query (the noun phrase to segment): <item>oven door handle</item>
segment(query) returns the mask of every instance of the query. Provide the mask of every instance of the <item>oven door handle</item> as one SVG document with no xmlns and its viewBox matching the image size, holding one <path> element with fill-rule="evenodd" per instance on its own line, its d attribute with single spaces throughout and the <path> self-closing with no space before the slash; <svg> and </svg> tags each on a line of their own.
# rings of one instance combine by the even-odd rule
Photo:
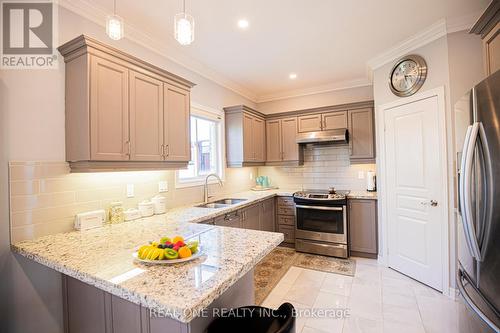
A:
<svg viewBox="0 0 500 333">
<path fill-rule="evenodd" d="M 307 209 L 319 210 L 336 211 L 343 211 L 343 208 L 341 207 L 336 207 L 318 206 L 310 206 L 300 205 L 296 205 L 296 208 Z"/>
</svg>

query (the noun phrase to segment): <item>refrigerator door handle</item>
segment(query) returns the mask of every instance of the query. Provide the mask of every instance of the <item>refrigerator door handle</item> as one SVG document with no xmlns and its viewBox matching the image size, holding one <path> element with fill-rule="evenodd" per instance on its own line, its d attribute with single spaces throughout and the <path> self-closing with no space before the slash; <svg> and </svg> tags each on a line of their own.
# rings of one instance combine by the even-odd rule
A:
<svg viewBox="0 0 500 333">
<path fill-rule="evenodd" d="M 467 278 L 459 267 L 457 274 L 457 283 L 460 293 L 464 299 L 469 308 L 475 313 L 496 333 L 500 332 L 500 328 L 495 325 L 479 308 L 468 294 L 463 283 L 464 278 L 470 283 Z"/>
<path fill-rule="evenodd" d="M 485 199 L 485 203 L 484 210 L 485 208 L 484 220 L 478 222 L 481 229 L 481 246 L 478 246 L 480 251 L 480 256 L 483 260 L 486 254 L 485 252 L 488 247 L 487 245 L 490 237 L 491 226 L 492 222 L 493 206 L 493 183 L 492 162 L 490 153 L 488 147 L 488 142 L 485 130 L 483 124 L 479 121 L 479 128 L 478 135 L 483 155 L 483 159 L 486 182 Z"/>
<path fill-rule="evenodd" d="M 472 210 L 471 186 L 472 176 L 472 171 L 474 152 L 477 140 L 479 129 L 479 123 L 474 123 L 473 125 L 468 127 L 462 157 L 461 166 L 460 189 L 459 187 L 460 201 L 465 237 L 473 258 L 474 258 L 478 261 L 482 261 L 476 234 L 473 223 Z"/>
</svg>

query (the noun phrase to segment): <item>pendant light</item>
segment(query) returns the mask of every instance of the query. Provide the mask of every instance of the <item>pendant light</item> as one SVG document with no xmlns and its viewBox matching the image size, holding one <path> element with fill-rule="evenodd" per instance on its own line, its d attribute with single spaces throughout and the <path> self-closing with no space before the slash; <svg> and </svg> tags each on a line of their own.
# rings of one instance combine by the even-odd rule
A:
<svg viewBox="0 0 500 333">
<path fill-rule="evenodd" d="M 190 45 L 194 40 L 194 24 L 195 26 L 194 18 L 190 15 L 186 13 L 185 4 L 185 0 L 183 0 L 183 12 L 175 15 L 174 22 L 174 27 L 175 39 L 182 45 Z"/>
<path fill-rule="evenodd" d="M 113 15 L 109 15 L 107 16 L 106 25 L 106 32 L 109 37 L 110 38 L 114 40 L 119 40 L 123 38 L 124 36 L 124 20 L 120 16 L 116 15 L 116 0 L 113 0 Z"/>
</svg>

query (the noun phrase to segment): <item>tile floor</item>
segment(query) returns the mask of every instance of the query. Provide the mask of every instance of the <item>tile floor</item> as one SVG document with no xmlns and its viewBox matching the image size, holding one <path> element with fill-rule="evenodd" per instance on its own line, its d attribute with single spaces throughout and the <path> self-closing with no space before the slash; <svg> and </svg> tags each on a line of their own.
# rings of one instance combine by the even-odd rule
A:
<svg viewBox="0 0 500 333">
<path fill-rule="evenodd" d="M 275 308 L 284 302 L 289 302 L 304 313 L 312 313 L 309 309 L 338 309 L 345 308 L 349 311 L 349 315 L 342 319 L 332 318 L 314 318 L 310 315 L 304 315 L 297 318 L 296 333 L 303 333 L 382 333 L 428 333 L 457 332 L 457 314 L 458 306 L 456 302 L 434 290 L 407 277 L 391 269 L 378 265 L 376 260 L 354 258 L 356 262 L 356 273 L 354 277 L 316 271 L 295 267 L 291 267 L 263 303 L 263 306 Z"/>
</svg>

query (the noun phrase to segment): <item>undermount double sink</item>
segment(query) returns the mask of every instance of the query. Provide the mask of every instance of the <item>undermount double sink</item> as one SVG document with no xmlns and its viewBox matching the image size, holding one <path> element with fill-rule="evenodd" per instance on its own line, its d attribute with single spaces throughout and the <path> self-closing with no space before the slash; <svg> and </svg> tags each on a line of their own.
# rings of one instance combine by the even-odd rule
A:
<svg viewBox="0 0 500 333">
<path fill-rule="evenodd" d="M 224 199 L 221 199 L 213 202 L 201 204 L 196 207 L 205 208 L 225 208 L 248 200 L 246 199 L 241 199 L 228 198 Z"/>
</svg>

